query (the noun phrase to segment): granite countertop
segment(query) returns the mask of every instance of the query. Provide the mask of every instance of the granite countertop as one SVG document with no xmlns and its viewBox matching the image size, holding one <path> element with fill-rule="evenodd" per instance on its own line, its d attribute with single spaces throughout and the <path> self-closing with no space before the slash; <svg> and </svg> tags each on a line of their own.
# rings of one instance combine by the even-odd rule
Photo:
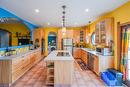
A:
<svg viewBox="0 0 130 87">
<path fill-rule="evenodd" d="M 58 61 L 56 60 L 63 61 L 68 61 L 66 60 L 70 61 L 73 61 L 74 59 L 72 55 L 69 51 L 59 50 L 57 50 L 52 52 L 43 60 L 48 61 Z M 65 52 L 69 53 L 69 56 L 57 56 L 58 52 L 64 52 L 67 53 Z"/>
<path fill-rule="evenodd" d="M 97 56 L 105 56 L 106 57 L 110 55 L 103 55 L 99 53 L 94 50 L 92 50 L 88 48 L 81 48 L 81 49 L 90 53 Z"/>
<path fill-rule="evenodd" d="M 38 49 L 30 50 L 29 51 L 18 54 L 17 55 L 5 56 L 0 57 L 0 60 L 10 60 L 18 58 L 21 58 L 30 54 L 38 51 L 42 49 L 39 48 Z"/>
</svg>

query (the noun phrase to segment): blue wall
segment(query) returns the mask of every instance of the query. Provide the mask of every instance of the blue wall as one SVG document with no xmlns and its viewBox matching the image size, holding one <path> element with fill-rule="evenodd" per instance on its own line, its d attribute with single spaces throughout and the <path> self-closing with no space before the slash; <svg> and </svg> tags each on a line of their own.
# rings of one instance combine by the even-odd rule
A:
<svg viewBox="0 0 130 87">
<path fill-rule="evenodd" d="M 0 18 L 4 17 L 11 18 L 16 18 L 22 20 L 24 25 L 31 31 L 36 28 L 39 27 L 31 23 L 27 22 L 27 21 L 20 18 L 14 14 L 4 8 L 0 8 Z"/>
</svg>

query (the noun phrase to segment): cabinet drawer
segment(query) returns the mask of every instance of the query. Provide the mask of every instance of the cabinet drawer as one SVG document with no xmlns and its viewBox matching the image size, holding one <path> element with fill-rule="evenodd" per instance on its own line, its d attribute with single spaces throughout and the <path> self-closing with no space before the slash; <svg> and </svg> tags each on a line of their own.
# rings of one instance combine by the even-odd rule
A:
<svg viewBox="0 0 130 87">
<path fill-rule="evenodd" d="M 18 69 L 22 69 L 21 68 L 23 65 L 24 61 L 23 57 L 22 59 L 17 59 L 12 61 L 12 72 L 13 72 Z"/>
</svg>

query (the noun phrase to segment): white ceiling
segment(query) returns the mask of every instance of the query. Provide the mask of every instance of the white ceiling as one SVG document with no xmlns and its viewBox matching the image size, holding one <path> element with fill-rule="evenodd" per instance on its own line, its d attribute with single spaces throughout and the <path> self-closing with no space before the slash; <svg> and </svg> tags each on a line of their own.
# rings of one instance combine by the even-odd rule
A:
<svg viewBox="0 0 130 87">
<path fill-rule="evenodd" d="M 64 5 L 66 5 L 67 6 L 66 11 L 66 26 L 82 26 L 88 24 L 88 21 L 92 21 L 103 14 L 111 11 L 122 5 L 128 1 L 130 0 L 0 0 L 0 6 L 7 9 L 11 12 L 12 12 L 18 16 L 30 22 L 39 26 L 41 26 L 45 27 L 50 26 L 57 27 L 61 26 L 62 18 L 62 10 L 61 6 Z M 35 9 L 39 9 L 40 11 L 38 14 L 37 12 L 36 14 Z M 89 12 L 85 12 L 85 9 L 89 9 Z M 48 21 L 51 24 L 49 25 L 48 25 Z"/>
</svg>

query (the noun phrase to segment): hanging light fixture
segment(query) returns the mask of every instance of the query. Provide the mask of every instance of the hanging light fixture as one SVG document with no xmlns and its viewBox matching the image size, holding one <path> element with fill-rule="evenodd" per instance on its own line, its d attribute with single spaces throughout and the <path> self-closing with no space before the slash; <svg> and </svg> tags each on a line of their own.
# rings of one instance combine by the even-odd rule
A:
<svg viewBox="0 0 130 87">
<path fill-rule="evenodd" d="M 65 22 L 65 17 L 66 11 L 65 13 L 66 6 L 64 5 L 62 6 L 63 10 L 62 15 L 63 13 L 62 20 L 62 29 L 63 37 L 66 33 L 66 29 Z"/>
</svg>

